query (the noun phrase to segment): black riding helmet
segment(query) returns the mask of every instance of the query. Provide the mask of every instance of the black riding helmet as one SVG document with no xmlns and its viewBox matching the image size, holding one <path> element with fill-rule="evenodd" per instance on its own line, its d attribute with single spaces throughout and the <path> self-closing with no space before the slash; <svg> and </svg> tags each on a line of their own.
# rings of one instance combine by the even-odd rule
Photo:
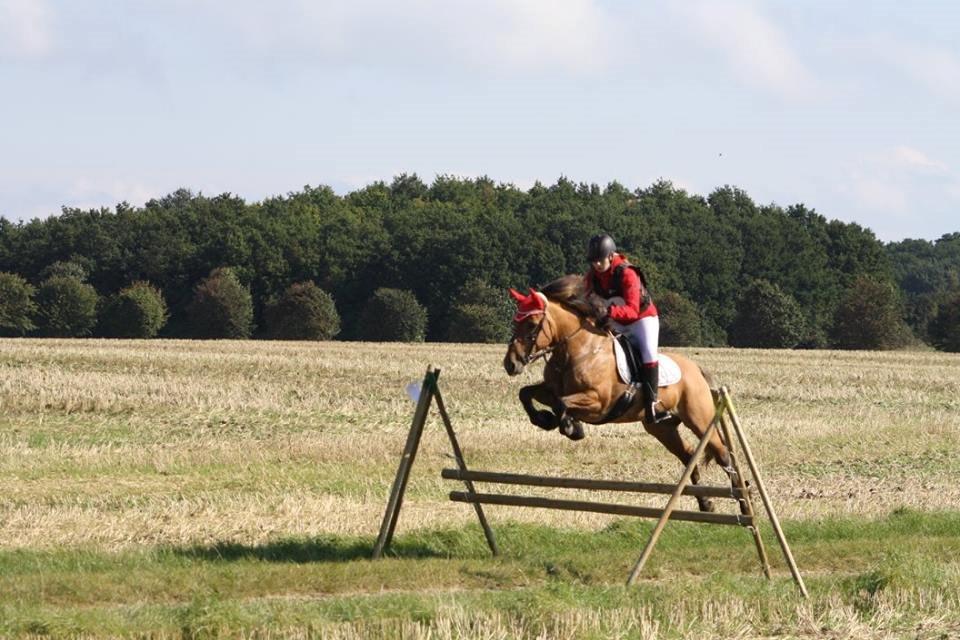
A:
<svg viewBox="0 0 960 640">
<path fill-rule="evenodd" d="M 587 261 L 592 262 L 601 260 L 615 253 L 617 249 L 614 241 L 612 237 L 606 234 L 601 234 L 591 238 L 588 244 L 587 253 Z"/>
</svg>

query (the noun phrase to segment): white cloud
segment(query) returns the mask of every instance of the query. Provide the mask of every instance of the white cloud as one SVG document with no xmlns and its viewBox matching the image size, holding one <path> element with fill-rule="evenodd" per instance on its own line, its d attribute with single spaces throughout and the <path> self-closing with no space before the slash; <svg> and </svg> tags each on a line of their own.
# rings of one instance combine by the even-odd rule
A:
<svg viewBox="0 0 960 640">
<path fill-rule="evenodd" d="M 919 103 L 934 97 L 960 103 L 960 54 L 955 50 L 919 42 L 906 40 L 896 34 L 886 33 L 850 37 L 837 43 L 837 51 L 845 57 L 854 54 L 862 60 L 888 74 L 892 70 L 926 90 L 928 94 L 915 98 Z M 888 76 L 886 83 L 892 82 Z"/>
<path fill-rule="evenodd" d="M 450 2 L 443 0 L 422 0 L 400 3 L 377 0 L 355 0 L 349 3 L 318 3 L 307 0 L 290 0 L 265 3 L 241 0 L 228 4 L 215 0 L 189 3 L 179 2 L 184 11 L 204 13 L 213 24 L 225 25 L 246 46 L 258 52 L 276 56 L 288 55 L 300 61 L 389 65 L 416 64 L 422 68 L 439 67 L 453 62 L 498 72 L 519 72 L 557 70 L 575 74 L 592 72 L 606 67 L 613 59 L 611 46 L 617 40 L 617 23 L 593 0 L 506 0 Z"/>
<path fill-rule="evenodd" d="M 498 0 L 490 5 L 491 10 L 484 17 L 484 31 L 473 37 L 472 50 L 476 63 L 491 55 L 505 66 L 517 66 L 529 69 L 547 68 L 557 65 L 573 72 L 589 72 L 605 68 L 611 61 L 613 43 L 616 39 L 614 21 L 591 0 Z M 462 35 L 467 36 L 472 30 L 466 29 Z"/>
<path fill-rule="evenodd" d="M 946 173 L 948 169 L 947 165 L 942 162 L 930 158 L 923 152 L 916 149 L 904 146 L 899 146 L 890 155 L 896 165 L 912 169 L 934 173 Z"/>
<path fill-rule="evenodd" d="M 0 0 L 0 60 L 6 57 L 17 58 L 31 58 L 42 57 L 51 52 L 53 45 L 52 27 L 51 25 L 52 13 L 45 0 Z"/>
<path fill-rule="evenodd" d="M 747 2 L 732 0 L 701 0 L 679 4 L 681 10 L 690 20 L 703 41 L 724 56 L 732 67 L 746 82 L 788 98 L 797 98 L 805 96 L 816 90 L 816 81 L 791 47 L 785 33 L 772 21 L 759 13 Z"/>
<path fill-rule="evenodd" d="M 903 145 L 878 152 L 861 156 L 841 174 L 843 181 L 840 190 L 850 202 L 851 210 L 859 212 L 859 217 L 883 239 L 894 240 L 906 237 L 916 237 L 918 228 L 923 225 L 948 229 L 956 225 L 950 219 L 955 217 L 944 203 L 960 201 L 960 177 L 944 163 L 930 157 L 927 153 L 912 147 Z M 943 231 L 925 233 L 930 237 Z"/>
</svg>

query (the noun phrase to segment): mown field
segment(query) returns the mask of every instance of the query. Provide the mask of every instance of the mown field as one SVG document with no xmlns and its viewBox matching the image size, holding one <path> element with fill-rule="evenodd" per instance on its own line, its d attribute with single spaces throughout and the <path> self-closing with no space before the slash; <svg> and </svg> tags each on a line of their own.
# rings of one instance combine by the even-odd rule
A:
<svg viewBox="0 0 960 640">
<path fill-rule="evenodd" d="M 934 353 L 800 352 L 718 349 L 683 349 L 730 387 L 812 598 L 799 598 L 767 527 L 763 531 L 775 570 L 772 582 L 762 578 L 750 536 L 739 529 L 671 522 L 636 588 L 622 586 L 653 523 L 582 513 L 487 507 L 504 555 L 491 559 L 470 507 L 446 501 L 457 485 L 439 479 L 439 469 L 451 465 L 446 437 L 435 412 L 428 423 L 390 559 L 368 560 L 415 406 L 403 390 L 432 363 L 441 368 L 440 385 L 470 466 L 477 469 L 674 482 L 682 469 L 640 426 L 589 426 L 587 439 L 575 443 L 527 424 L 515 392 L 539 374 L 540 366 L 514 380 L 502 373 L 503 346 L 238 342 L 0 340 L 0 636 L 26 635 L 485 638 L 960 637 L 960 356 Z M 666 497 L 589 496 L 658 507 Z M 706 481 L 723 482 L 719 469 L 707 469 Z"/>
</svg>

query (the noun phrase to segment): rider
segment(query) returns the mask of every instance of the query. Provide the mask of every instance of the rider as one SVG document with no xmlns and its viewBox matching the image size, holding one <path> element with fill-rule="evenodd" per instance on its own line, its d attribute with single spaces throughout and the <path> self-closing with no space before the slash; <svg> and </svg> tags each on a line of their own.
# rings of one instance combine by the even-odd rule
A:
<svg viewBox="0 0 960 640">
<path fill-rule="evenodd" d="M 658 355 L 659 323 L 658 312 L 647 290 L 642 274 L 619 253 L 612 237 L 603 233 L 590 239 L 587 251 L 587 260 L 592 267 L 585 276 L 587 290 L 601 297 L 604 301 L 602 308 L 598 307 L 598 326 L 628 335 L 631 342 L 641 355 L 642 363 L 639 382 L 644 395 L 644 422 L 659 422 L 670 416 L 666 413 L 657 413 L 655 408 L 658 401 Z"/>
</svg>

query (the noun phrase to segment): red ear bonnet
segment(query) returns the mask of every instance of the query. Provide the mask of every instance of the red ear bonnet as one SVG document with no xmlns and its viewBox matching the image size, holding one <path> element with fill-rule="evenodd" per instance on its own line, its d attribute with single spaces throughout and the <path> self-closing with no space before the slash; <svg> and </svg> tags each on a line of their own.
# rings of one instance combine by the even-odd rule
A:
<svg viewBox="0 0 960 640">
<path fill-rule="evenodd" d="M 542 297 L 535 290 L 531 289 L 529 295 L 525 296 L 511 288 L 509 292 L 517 303 L 518 309 L 514 317 L 514 322 L 520 322 L 531 316 L 545 313 L 545 303 Z"/>
</svg>

